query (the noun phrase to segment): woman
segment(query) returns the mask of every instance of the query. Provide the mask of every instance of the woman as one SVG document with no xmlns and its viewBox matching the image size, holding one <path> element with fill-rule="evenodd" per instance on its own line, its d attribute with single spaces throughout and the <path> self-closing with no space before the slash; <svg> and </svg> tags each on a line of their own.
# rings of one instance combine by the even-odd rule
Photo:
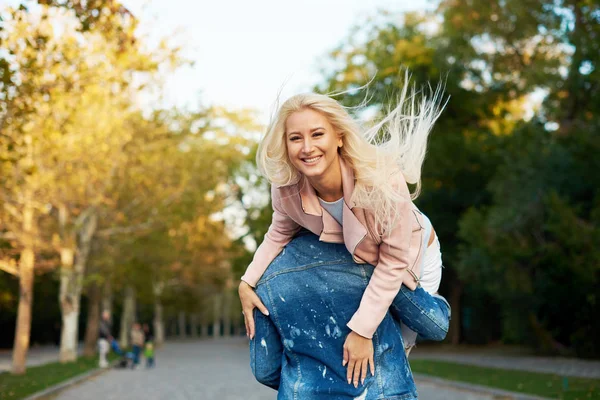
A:
<svg viewBox="0 0 600 400">
<path fill-rule="evenodd" d="M 398 105 L 380 123 L 363 133 L 353 119 L 339 103 L 327 96 L 315 94 L 303 94 L 292 97 L 282 105 L 259 146 L 257 160 L 259 169 L 272 185 L 273 220 L 263 242 L 258 248 L 238 288 L 248 331 L 251 338 L 254 333 L 253 308 L 258 307 L 264 314 L 269 314 L 252 289 L 267 267 L 302 226 L 318 235 L 322 241 L 345 244 L 355 261 L 372 264 L 376 267 L 356 312 L 347 325 L 351 330 L 344 343 L 344 364 L 348 363 L 347 375 L 349 383 L 365 379 L 368 364 L 373 374 L 373 346 L 371 338 L 402 285 L 414 291 L 418 287 L 422 272 L 423 254 L 428 243 L 436 243 L 433 229 L 428 221 L 412 202 L 420 187 L 420 173 L 429 133 L 440 112 L 440 90 L 436 91 L 431 99 L 424 98 L 416 105 L 414 91 L 406 103 L 407 90 L 405 86 Z M 418 324 L 411 326 L 418 333 L 426 332 L 430 327 Z M 396 311 L 401 315 L 413 315 L 417 308 Z M 443 298 L 437 298 L 434 303 L 443 308 L 449 307 Z M 417 191 L 411 195 L 407 183 L 416 185 Z M 422 290 L 427 299 L 431 303 L 431 296 Z M 431 238 L 423 235 L 431 231 Z M 441 269 L 441 259 L 436 268 Z"/>
</svg>

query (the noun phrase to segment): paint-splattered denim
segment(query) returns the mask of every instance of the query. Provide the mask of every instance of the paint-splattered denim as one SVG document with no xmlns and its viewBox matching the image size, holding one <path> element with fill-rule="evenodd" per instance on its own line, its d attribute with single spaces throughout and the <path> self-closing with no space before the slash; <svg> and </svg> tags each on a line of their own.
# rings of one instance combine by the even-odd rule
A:
<svg viewBox="0 0 600 400">
<path fill-rule="evenodd" d="M 367 264 L 356 264 L 343 244 L 319 242 L 318 237 L 312 234 L 304 234 L 294 239 L 271 264 L 257 285 L 256 291 L 271 314 L 267 318 L 255 309 L 256 334 L 250 345 L 251 365 L 252 371 L 259 382 L 278 390 L 278 399 L 315 400 L 319 399 L 408 400 L 417 398 L 413 376 L 407 361 L 399 326 L 389 312 L 373 336 L 375 367 L 375 376 L 369 375 L 364 384 L 356 388 L 346 382 L 346 368 L 342 366 L 343 345 L 349 330 L 346 325 L 358 307 L 374 267 Z M 420 294 L 418 290 L 406 295 L 399 293 L 399 307 L 405 307 Z"/>
</svg>

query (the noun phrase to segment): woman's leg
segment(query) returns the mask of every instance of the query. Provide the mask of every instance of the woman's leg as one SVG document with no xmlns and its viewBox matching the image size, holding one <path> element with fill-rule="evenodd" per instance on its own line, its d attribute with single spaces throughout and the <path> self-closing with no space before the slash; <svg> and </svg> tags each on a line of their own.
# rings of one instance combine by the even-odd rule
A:
<svg viewBox="0 0 600 400">
<path fill-rule="evenodd" d="M 416 333 L 412 335 L 403 328 L 407 348 L 415 344 L 414 343 L 417 333 L 421 339 L 439 341 L 444 339 L 448 331 L 450 315 L 450 307 L 444 298 L 438 295 L 432 295 L 428 293 L 421 287 L 417 288 L 415 291 L 402 287 L 391 306 L 390 310 L 395 319 L 399 320 L 405 326 Z"/>
<path fill-rule="evenodd" d="M 450 308 L 448 302 L 437 293 L 441 279 L 442 260 L 439 242 L 433 231 L 432 226 L 428 218 L 424 215 L 425 228 L 423 245 L 426 249 L 421 262 L 420 286 L 414 291 L 402 286 L 390 309 L 394 318 L 402 323 L 402 330 L 407 350 L 414 345 L 418 334 L 422 339 L 439 341 L 444 339 L 448 331 L 450 315 Z M 430 236 L 435 236 L 430 244 Z"/>
</svg>

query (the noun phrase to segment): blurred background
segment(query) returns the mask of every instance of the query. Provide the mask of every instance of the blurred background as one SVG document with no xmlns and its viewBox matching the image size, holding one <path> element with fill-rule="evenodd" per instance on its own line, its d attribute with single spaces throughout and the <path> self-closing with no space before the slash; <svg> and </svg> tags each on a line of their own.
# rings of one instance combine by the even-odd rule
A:
<svg viewBox="0 0 600 400">
<path fill-rule="evenodd" d="M 335 98 L 350 108 L 368 101 L 367 109 L 350 109 L 367 126 L 393 104 L 408 69 L 416 86 L 443 83 L 450 99 L 431 136 L 423 173 L 423 190 L 416 203 L 432 220 L 441 242 L 445 268 L 441 292 L 452 304 L 451 329 L 443 346 L 512 348 L 525 354 L 600 359 L 600 289 L 600 3 L 596 0 L 415 1 L 408 5 L 397 1 L 219 2 L 80 0 L 0 1 L 0 348 L 6 349 L 7 371 L 26 372 L 28 348 L 56 348 L 56 359 L 64 363 L 95 353 L 100 310 L 112 310 L 114 336 L 127 348 L 133 321 L 150 323 L 158 346 L 168 338 L 239 336 L 245 334 L 236 287 L 271 219 L 268 185 L 258 174 L 254 162 L 255 149 L 277 101 L 304 90 L 338 94 Z"/>
</svg>

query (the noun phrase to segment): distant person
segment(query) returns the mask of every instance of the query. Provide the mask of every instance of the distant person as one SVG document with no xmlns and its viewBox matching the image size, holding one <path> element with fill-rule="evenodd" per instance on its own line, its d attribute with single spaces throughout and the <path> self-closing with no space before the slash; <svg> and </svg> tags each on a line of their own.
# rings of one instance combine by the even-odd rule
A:
<svg viewBox="0 0 600 400">
<path fill-rule="evenodd" d="M 155 366 L 154 337 L 151 332 L 149 325 L 146 323 L 143 324 L 143 329 L 145 336 L 145 343 L 144 356 L 146 360 L 146 368 L 152 368 Z"/>
<path fill-rule="evenodd" d="M 107 355 L 110 349 L 110 346 L 114 339 L 111 333 L 112 326 L 111 325 L 111 315 L 109 311 L 105 310 L 102 313 L 99 329 L 98 350 L 99 348 L 99 368 L 107 368 L 108 366 Z"/>
<path fill-rule="evenodd" d="M 145 340 L 145 336 L 140 324 L 138 323 L 134 323 L 132 329 L 131 333 L 132 347 L 133 359 L 132 368 L 138 367 L 140 360 L 140 356 L 142 348 L 144 348 Z"/>
</svg>

